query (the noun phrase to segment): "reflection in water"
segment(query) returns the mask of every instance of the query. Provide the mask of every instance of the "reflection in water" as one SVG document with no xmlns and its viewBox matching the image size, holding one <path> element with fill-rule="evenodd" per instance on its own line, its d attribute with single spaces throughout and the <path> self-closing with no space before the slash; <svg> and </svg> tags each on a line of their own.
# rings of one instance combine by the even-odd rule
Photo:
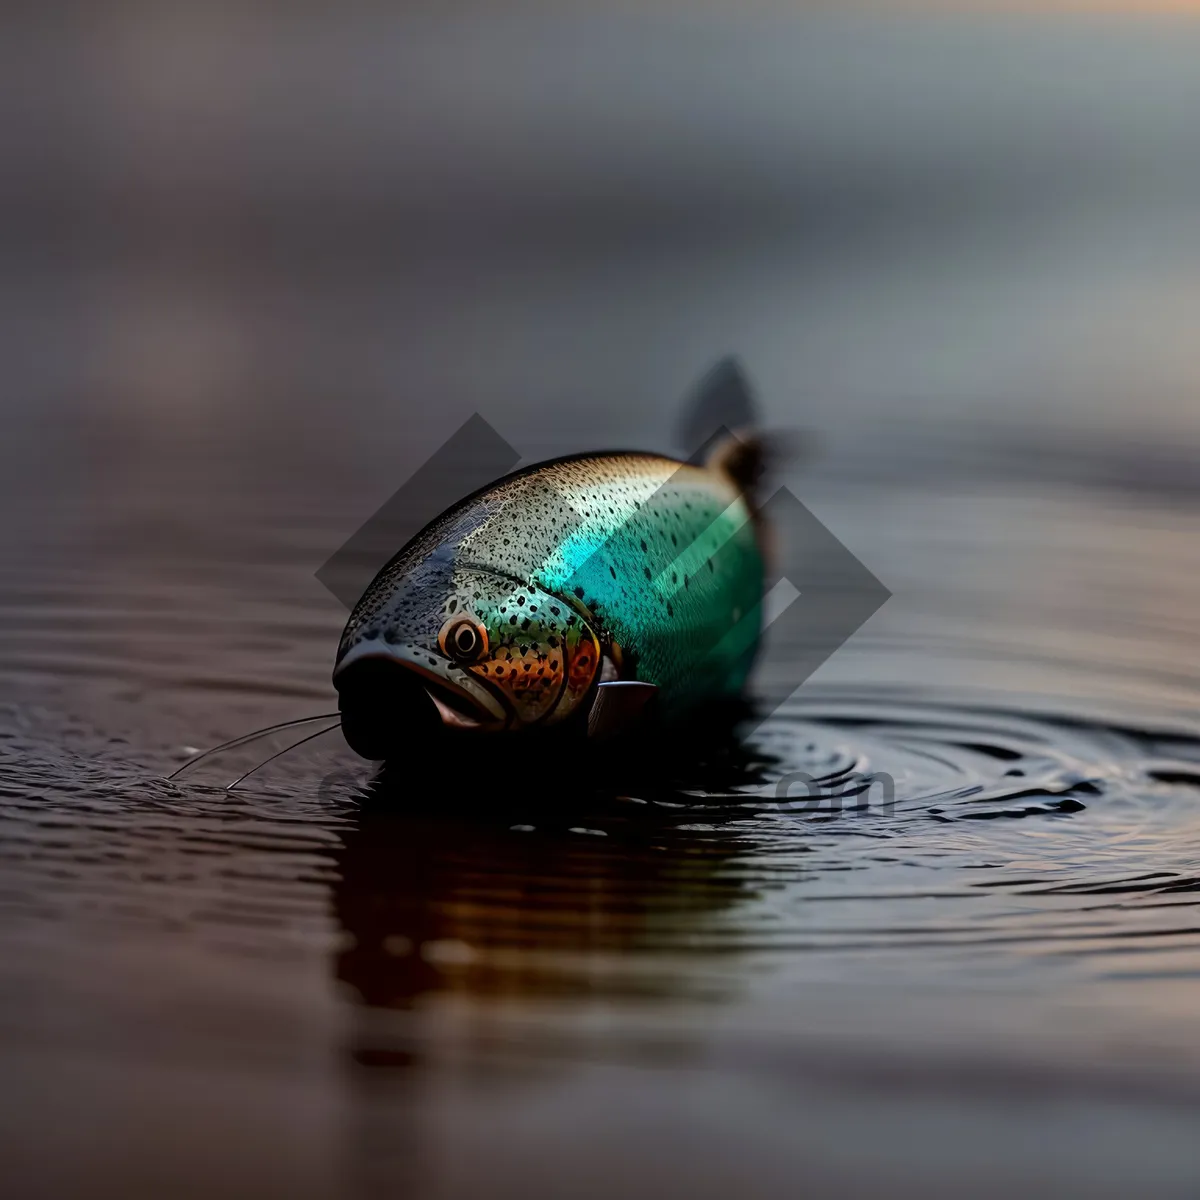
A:
<svg viewBox="0 0 1200 1200">
<path fill-rule="evenodd" d="M 488 763 L 458 759 L 452 784 L 444 771 L 394 770 L 370 783 L 352 817 L 339 828 L 332 908 L 346 939 L 336 956 L 335 973 L 368 1007 L 404 1009 L 423 996 L 442 993 L 479 998 L 733 999 L 743 988 L 738 957 L 782 953 L 820 973 L 837 960 L 869 952 L 884 960 L 920 950 L 926 965 L 973 962 L 977 970 L 1025 969 L 1044 949 L 1118 971 L 1149 946 L 1132 947 L 1126 938 L 1154 937 L 1154 952 L 1164 964 L 1187 958 L 1187 913 L 1142 917 L 1133 909 L 1096 918 L 1091 897 L 1121 892 L 1149 903 L 1191 889 L 1191 856 L 1200 850 L 1194 795 L 1197 739 L 1088 722 L 1041 719 L 996 709 L 936 705 L 911 697 L 843 693 L 797 703 L 741 737 L 715 742 L 705 762 L 618 753 L 590 765 L 591 782 L 569 776 L 565 760 L 542 777 L 562 782 L 533 789 L 473 788 Z M 1016 897 L 1079 897 L 1038 909 Z M 800 778 L 815 782 L 798 792 L 788 785 Z"/>
<path fill-rule="evenodd" d="M 477 796 L 457 787 L 449 798 L 412 768 L 383 774 L 368 786 L 353 820 L 340 830 L 333 904 L 337 921 L 348 937 L 336 960 L 336 975 L 372 1007 L 404 1007 L 426 992 L 467 992 L 478 995 L 564 997 L 592 993 L 662 999 L 688 989 L 686 978 L 655 956 L 694 942 L 755 896 L 754 882 L 739 866 L 755 851 L 741 824 L 748 814 L 717 804 L 697 812 L 698 799 L 683 794 L 667 760 L 624 749 L 616 771 L 554 753 L 539 764 L 535 788 L 486 781 Z M 728 733 L 691 770 L 711 788 L 761 783 L 765 764 Z M 495 751 L 473 764 L 459 749 L 456 770 L 465 779 L 495 780 Z M 617 973 L 615 964 L 638 952 L 647 969 Z M 592 782 L 576 777 L 584 767 Z"/>
</svg>

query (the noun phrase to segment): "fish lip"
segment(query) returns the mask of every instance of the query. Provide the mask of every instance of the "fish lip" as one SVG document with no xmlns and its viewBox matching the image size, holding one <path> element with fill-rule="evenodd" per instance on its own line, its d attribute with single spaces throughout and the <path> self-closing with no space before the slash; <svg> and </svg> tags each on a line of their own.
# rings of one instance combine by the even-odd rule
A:
<svg viewBox="0 0 1200 1200">
<path fill-rule="evenodd" d="M 429 652 L 399 644 L 394 645 L 363 642 L 349 649 L 336 663 L 333 674 L 335 687 L 339 676 L 351 664 L 370 659 L 391 661 L 417 675 L 446 727 L 462 729 L 501 729 L 508 725 L 508 713 L 499 700 L 488 688 L 464 671 L 453 680 L 415 659 L 418 654 L 427 658 Z"/>
</svg>

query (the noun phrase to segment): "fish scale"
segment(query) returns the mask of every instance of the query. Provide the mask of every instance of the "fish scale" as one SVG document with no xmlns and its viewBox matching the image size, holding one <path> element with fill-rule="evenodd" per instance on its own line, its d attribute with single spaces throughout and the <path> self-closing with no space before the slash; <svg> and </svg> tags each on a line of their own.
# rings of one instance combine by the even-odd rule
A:
<svg viewBox="0 0 1200 1200">
<path fill-rule="evenodd" d="M 754 656 L 760 627 L 763 562 L 749 504 L 731 477 L 717 465 L 690 465 L 663 456 L 622 452 L 567 458 L 527 468 L 465 499 L 428 525 L 380 572 L 351 615 L 339 649 L 338 664 L 366 655 L 387 656 L 416 667 L 436 683 L 468 689 L 476 701 L 503 702 L 507 726 L 560 721 L 578 708 L 600 677 L 600 652 L 609 657 L 622 678 L 655 685 L 662 714 L 678 714 L 713 699 L 736 695 L 743 687 Z M 488 655 L 476 663 L 451 662 L 439 641 L 458 620 L 476 621 Z"/>
</svg>

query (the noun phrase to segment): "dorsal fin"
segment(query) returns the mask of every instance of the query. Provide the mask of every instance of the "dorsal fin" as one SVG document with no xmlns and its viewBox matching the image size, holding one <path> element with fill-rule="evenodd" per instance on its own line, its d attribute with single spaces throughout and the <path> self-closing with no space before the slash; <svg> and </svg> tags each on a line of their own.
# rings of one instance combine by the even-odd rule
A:
<svg viewBox="0 0 1200 1200">
<path fill-rule="evenodd" d="M 684 406 L 679 426 L 680 441 L 688 455 L 688 461 L 699 464 L 706 461 L 714 445 L 724 440 L 732 430 L 744 439 L 757 424 L 756 411 L 751 385 L 738 360 L 731 355 L 722 359 L 697 382 Z"/>
<path fill-rule="evenodd" d="M 689 452 L 687 460 L 691 464 L 713 467 L 725 473 L 755 509 L 772 487 L 774 479 L 786 464 L 792 464 L 812 454 L 813 442 L 809 435 L 774 430 L 765 435 L 758 426 L 754 390 L 738 358 L 727 356 L 716 363 L 696 384 L 685 406 L 679 425 L 680 441 Z"/>
</svg>

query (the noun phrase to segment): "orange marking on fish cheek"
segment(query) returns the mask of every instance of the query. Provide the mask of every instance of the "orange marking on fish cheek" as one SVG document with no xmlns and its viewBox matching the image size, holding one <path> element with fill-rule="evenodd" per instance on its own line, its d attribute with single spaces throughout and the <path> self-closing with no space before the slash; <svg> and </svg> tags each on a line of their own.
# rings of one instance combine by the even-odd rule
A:
<svg viewBox="0 0 1200 1200">
<path fill-rule="evenodd" d="M 600 648 L 597 639 L 586 627 L 580 631 L 573 643 L 570 639 L 564 648 L 569 656 L 566 691 L 571 698 L 572 705 L 589 690 L 598 669 L 600 660 Z"/>
</svg>

